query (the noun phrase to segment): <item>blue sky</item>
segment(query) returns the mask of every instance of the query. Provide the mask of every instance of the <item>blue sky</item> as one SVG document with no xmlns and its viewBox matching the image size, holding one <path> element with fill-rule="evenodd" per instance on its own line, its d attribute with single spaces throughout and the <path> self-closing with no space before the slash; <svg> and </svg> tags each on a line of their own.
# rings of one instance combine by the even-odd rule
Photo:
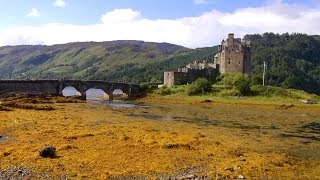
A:
<svg viewBox="0 0 320 180">
<path fill-rule="evenodd" d="M 134 39 L 150 41 L 164 41 L 180 44 L 189 47 L 198 47 L 214 45 L 229 32 L 233 32 L 237 35 L 242 36 L 247 33 L 263 33 L 263 30 L 281 33 L 286 32 L 300 32 L 312 34 L 320 34 L 314 28 L 320 29 L 315 22 L 319 22 L 320 0 L 244 0 L 240 1 L 230 0 L 92 0 L 88 1 L 80 0 L 2 0 L 0 10 L 0 45 L 33 44 L 47 44 L 64 43 L 70 41 L 100 41 L 122 39 Z M 96 35 L 104 31 L 110 35 L 104 34 L 100 36 Z M 305 28 L 295 26 L 302 23 Z M 84 37 L 80 34 L 88 34 Z M 289 25 L 284 26 L 285 22 Z"/>
</svg>

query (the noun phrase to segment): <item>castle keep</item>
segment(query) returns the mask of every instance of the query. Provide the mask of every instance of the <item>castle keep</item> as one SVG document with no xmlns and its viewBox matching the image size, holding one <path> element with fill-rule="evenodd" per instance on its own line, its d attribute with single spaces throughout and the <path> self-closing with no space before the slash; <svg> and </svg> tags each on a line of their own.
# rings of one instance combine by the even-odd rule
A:
<svg viewBox="0 0 320 180">
<path fill-rule="evenodd" d="M 204 62 L 194 61 L 186 66 L 185 68 L 179 68 L 178 71 L 170 71 L 164 72 L 164 85 L 169 86 L 186 84 L 191 83 L 200 77 L 205 77 L 209 79 L 212 79 L 216 77 L 220 74 L 231 73 L 237 72 L 251 74 L 251 56 L 250 41 L 245 39 L 241 40 L 241 38 L 234 38 L 234 33 L 229 33 L 227 40 L 222 40 L 221 45 L 218 46 L 218 53 L 215 55 L 212 63 L 205 61 Z"/>
<path fill-rule="evenodd" d="M 241 38 L 234 38 L 234 34 L 230 33 L 227 40 L 222 40 L 221 45 L 219 45 L 218 49 L 218 53 L 216 54 L 214 58 L 214 63 L 218 66 L 220 74 L 238 72 L 250 74 L 251 72 L 251 58 L 250 41 L 243 39 L 242 41 Z"/>
</svg>

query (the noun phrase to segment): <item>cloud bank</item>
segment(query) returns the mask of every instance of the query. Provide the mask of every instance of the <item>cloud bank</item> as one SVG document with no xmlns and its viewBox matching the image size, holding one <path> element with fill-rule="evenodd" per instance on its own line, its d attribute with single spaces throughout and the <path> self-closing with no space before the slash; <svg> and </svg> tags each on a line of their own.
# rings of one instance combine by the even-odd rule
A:
<svg viewBox="0 0 320 180">
<path fill-rule="evenodd" d="M 30 17 L 38 17 L 40 14 L 39 10 L 36 8 L 32 8 L 30 12 L 25 16 Z"/>
<path fill-rule="evenodd" d="M 181 45 L 192 48 L 218 45 L 222 39 L 226 37 L 229 32 L 234 32 L 237 37 L 241 37 L 249 33 L 256 33 L 273 32 L 277 33 L 294 32 L 298 32 L 310 34 L 320 34 L 320 9 L 305 7 L 301 5 L 282 3 L 280 0 L 261 7 L 238 9 L 231 13 L 226 13 L 215 10 L 203 13 L 202 15 L 194 17 L 187 17 L 176 19 L 150 19 L 143 17 L 143 13 L 130 9 L 116 9 L 102 15 L 99 23 L 88 25 L 80 25 L 56 23 L 45 24 L 40 26 L 26 26 L 0 31 L 0 45 L 37 44 L 44 44 L 48 45 L 71 42 L 84 41 L 99 41 L 122 40 L 140 40 L 156 42 L 167 42 Z"/>
<path fill-rule="evenodd" d="M 54 6 L 57 7 L 62 8 L 66 6 L 66 4 L 64 0 L 57 0 L 54 2 Z"/>
</svg>

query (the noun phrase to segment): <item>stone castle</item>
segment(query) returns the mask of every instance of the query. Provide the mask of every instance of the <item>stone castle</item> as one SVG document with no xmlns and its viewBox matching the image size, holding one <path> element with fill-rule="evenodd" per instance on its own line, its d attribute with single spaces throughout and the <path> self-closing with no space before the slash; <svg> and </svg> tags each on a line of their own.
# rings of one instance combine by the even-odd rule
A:
<svg viewBox="0 0 320 180">
<path fill-rule="evenodd" d="M 209 79 L 212 79 L 216 77 L 220 74 L 231 73 L 237 72 L 251 74 L 251 54 L 250 41 L 245 39 L 241 40 L 241 38 L 234 38 L 234 33 L 229 33 L 227 40 L 222 40 L 221 44 L 218 48 L 218 53 L 215 55 L 212 64 L 206 61 L 200 62 L 196 60 L 189 64 L 184 68 L 179 68 L 178 71 L 170 71 L 164 72 L 164 85 L 169 86 L 186 84 L 191 83 L 200 77 L 205 77 Z"/>
</svg>

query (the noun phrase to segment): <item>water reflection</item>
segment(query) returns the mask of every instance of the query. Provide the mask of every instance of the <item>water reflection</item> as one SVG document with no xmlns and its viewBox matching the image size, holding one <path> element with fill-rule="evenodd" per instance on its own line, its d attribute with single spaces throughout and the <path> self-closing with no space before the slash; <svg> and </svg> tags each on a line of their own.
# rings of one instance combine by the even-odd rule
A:
<svg viewBox="0 0 320 180">
<path fill-rule="evenodd" d="M 108 94 L 106 94 L 102 89 L 98 89 L 90 88 L 92 89 L 88 89 L 86 92 L 86 99 L 89 100 L 94 100 L 92 101 L 97 100 L 95 101 L 102 100 L 109 100 L 109 98 Z"/>
<path fill-rule="evenodd" d="M 5 135 L 0 134 L 0 143 L 2 143 L 7 139 L 10 137 Z"/>
<path fill-rule="evenodd" d="M 86 91 L 86 99 L 91 101 L 110 100 L 110 98 L 108 94 L 101 89 L 100 89 L 91 88 Z M 80 92 L 72 86 L 67 86 L 69 87 L 64 88 L 62 92 L 64 97 L 73 96 L 81 96 Z M 112 99 L 124 100 L 128 98 L 128 95 L 124 93 L 123 92 L 121 89 L 115 89 L 112 94 L 113 95 Z M 119 102 L 111 103 L 112 104 L 117 104 L 114 106 L 118 106 Z"/>
<path fill-rule="evenodd" d="M 71 86 L 66 86 L 68 87 L 65 87 L 62 91 L 63 96 L 67 97 L 74 96 L 81 96 L 81 93 L 75 89 L 75 88 Z"/>
<path fill-rule="evenodd" d="M 139 104 L 137 103 L 125 101 L 120 100 L 108 101 L 99 99 L 95 100 L 97 99 L 87 99 L 87 101 L 91 102 L 95 102 L 99 103 L 113 107 L 120 107 L 127 108 L 131 108 L 139 106 Z"/>
</svg>

